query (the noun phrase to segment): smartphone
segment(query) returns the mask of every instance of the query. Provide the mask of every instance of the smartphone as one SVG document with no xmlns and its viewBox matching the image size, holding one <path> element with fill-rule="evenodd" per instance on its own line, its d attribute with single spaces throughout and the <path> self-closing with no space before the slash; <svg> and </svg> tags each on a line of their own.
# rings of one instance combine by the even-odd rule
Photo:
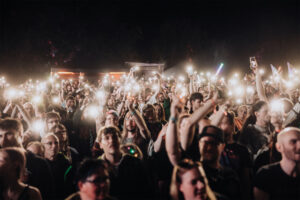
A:
<svg viewBox="0 0 300 200">
<path fill-rule="evenodd" d="M 257 67 L 258 66 L 257 61 L 255 57 L 250 57 L 250 68 L 252 69 L 256 69 Z"/>
</svg>

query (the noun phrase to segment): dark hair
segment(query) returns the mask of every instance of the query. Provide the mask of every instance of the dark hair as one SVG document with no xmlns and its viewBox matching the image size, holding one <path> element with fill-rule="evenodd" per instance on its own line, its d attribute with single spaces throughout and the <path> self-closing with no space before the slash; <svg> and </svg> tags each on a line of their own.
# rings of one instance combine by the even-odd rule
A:
<svg viewBox="0 0 300 200">
<path fill-rule="evenodd" d="M 246 119 L 242 129 L 243 130 L 248 127 L 249 124 L 255 124 L 257 119 L 256 120 L 255 112 L 259 111 L 264 105 L 266 105 L 268 104 L 264 101 L 259 101 L 257 102 L 253 105 L 251 110 L 250 112 L 250 116 Z"/>
<path fill-rule="evenodd" d="M 102 169 L 107 170 L 107 164 L 104 160 L 98 159 L 85 159 L 85 160 L 81 162 L 79 167 L 77 171 L 77 182 L 80 181 L 84 182 L 88 177 L 96 173 L 99 169 L 100 168 L 104 168 Z"/>
<path fill-rule="evenodd" d="M 121 138 L 121 134 L 119 129 L 115 126 L 108 126 L 101 128 L 98 133 L 97 136 L 97 137 L 96 141 L 100 142 L 101 139 L 103 134 L 106 135 L 106 134 L 110 134 L 117 135 L 118 138 Z"/>
<path fill-rule="evenodd" d="M 61 118 L 59 113 L 55 112 L 49 112 L 47 113 L 46 114 L 46 122 L 50 119 L 54 118 L 58 118 L 59 121 L 61 121 Z"/>
<path fill-rule="evenodd" d="M 234 120 L 235 116 L 233 112 L 232 111 L 228 111 L 226 115 L 225 114 L 225 118 L 227 118 L 230 124 L 230 125 L 234 125 Z"/>
<path fill-rule="evenodd" d="M 192 93 L 190 97 L 190 102 L 194 101 L 198 99 L 201 101 L 203 101 L 203 95 L 201 93 L 197 92 L 193 93 Z"/>
<path fill-rule="evenodd" d="M 12 129 L 17 131 L 17 133 L 18 131 L 21 137 L 23 133 L 23 126 L 21 122 L 17 119 L 10 118 L 6 118 L 2 120 L 0 120 L 0 129 L 5 130 L 7 130 Z"/>
</svg>

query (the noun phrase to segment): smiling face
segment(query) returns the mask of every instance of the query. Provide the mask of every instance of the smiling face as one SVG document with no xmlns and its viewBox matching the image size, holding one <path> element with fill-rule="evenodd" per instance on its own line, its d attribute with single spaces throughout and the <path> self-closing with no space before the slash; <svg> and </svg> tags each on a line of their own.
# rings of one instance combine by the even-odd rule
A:
<svg viewBox="0 0 300 200">
<path fill-rule="evenodd" d="M 193 168 L 191 169 L 186 171 L 181 177 L 181 183 L 179 186 L 179 191 L 183 193 L 184 199 L 193 200 L 202 200 L 207 199 L 206 191 L 205 186 L 204 180 L 199 171 L 197 168 Z"/>
<path fill-rule="evenodd" d="M 42 139 L 42 142 L 45 148 L 44 156 L 49 160 L 54 160 L 57 155 L 59 151 L 59 141 L 57 137 L 53 135 L 48 135 L 50 136 L 44 136 L 46 137 Z"/>
<path fill-rule="evenodd" d="M 282 155 L 285 159 L 298 163 L 300 163 L 300 132 L 294 131 L 295 130 L 291 131 L 290 131 L 279 137 L 282 137 L 279 139 L 278 137 L 278 142 L 276 145 L 278 150 Z"/>
</svg>

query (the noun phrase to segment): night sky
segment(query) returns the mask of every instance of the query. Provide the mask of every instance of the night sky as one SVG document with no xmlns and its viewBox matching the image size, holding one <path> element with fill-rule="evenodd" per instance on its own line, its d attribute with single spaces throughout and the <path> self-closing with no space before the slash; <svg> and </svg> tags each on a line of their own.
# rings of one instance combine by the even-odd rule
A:
<svg viewBox="0 0 300 200">
<path fill-rule="evenodd" d="M 199 68 L 210 68 L 215 70 L 219 62 L 225 62 L 225 70 L 230 71 L 237 69 L 244 71 L 248 70 L 249 56 L 257 56 L 261 64 L 267 66 L 271 63 L 276 66 L 281 65 L 285 68 L 287 60 L 296 66 L 300 66 L 300 1 L 294 1 L 215 1 L 168 1 L 148 0 L 130 1 L 52 0 L 18 0 L 0 0 L 0 62 L 1 74 L 5 74 L 11 79 L 23 80 L 25 78 L 49 74 L 51 66 L 77 68 L 109 69 L 123 67 L 125 61 L 156 62 L 165 63 L 167 68 L 182 67 L 189 61 Z"/>
</svg>

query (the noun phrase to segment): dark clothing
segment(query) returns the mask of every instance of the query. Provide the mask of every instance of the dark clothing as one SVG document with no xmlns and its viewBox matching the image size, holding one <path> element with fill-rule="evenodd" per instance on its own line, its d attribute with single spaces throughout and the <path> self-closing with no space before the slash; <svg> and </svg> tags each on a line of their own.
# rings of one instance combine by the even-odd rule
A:
<svg viewBox="0 0 300 200">
<path fill-rule="evenodd" d="M 115 166 L 112 165 L 106 160 L 109 166 L 109 172 L 111 184 L 110 189 L 110 194 L 116 197 L 121 200 L 134 199 L 144 199 L 148 196 L 147 192 L 149 187 L 147 175 L 143 166 L 141 160 L 129 155 L 123 155 L 119 165 Z M 105 160 L 104 155 L 101 159 Z"/>
<path fill-rule="evenodd" d="M 151 138 L 155 141 L 157 139 L 158 135 L 162 128 L 162 124 L 158 122 L 151 123 L 147 122 L 146 123 L 146 124 L 151 134 Z"/>
<path fill-rule="evenodd" d="M 270 200 L 299 200 L 300 198 L 300 176 L 294 178 L 286 174 L 282 169 L 279 162 L 262 167 L 255 176 L 254 182 L 254 186 L 263 191 L 269 194 Z"/>
<path fill-rule="evenodd" d="M 43 158 L 37 156 L 29 151 L 27 151 L 26 154 L 26 168 L 28 172 L 28 177 L 26 183 L 35 187 L 37 187 L 40 191 L 43 199 L 52 199 L 54 190 L 53 177 L 53 175 L 49 165 Z"/>
<path fill-rule="evenodd" d="M 240 144 L 241 144 L 247 147 L 252 155 L 254 156 L 260 149 L 268 145 L 270 138 L 270 133 L 266 130 L 260 130 L 260 127 L 253 125 L 250 124 L 248 127 L 243 130 L 240 136 L 239 140 Z"/>
<path fill-rule="evenodd" d="M 203 167 L 205 171 L 207 179 L 208 179 L 209 185 L 213 191 L 218 193 L 232 200 L 240 200 L 241 198 L 241 192 L 239 179 L 236 173 L 231 169 L 222 167 L 218 169 L 212 168 L 203 163 Z"/>
<path fill-rule="evenodd" d="M 220 162 L 223 167 L 227 167 L 233 169 L 241 178 L 242 172 L 242 170 L 246 168 L 252 168 L 252 166 L 253 166 L 251 157 L 246 147 L 236 143 L 231 143 L 233 144 L 226 144 L 226 145 L 223 152 L 222 153 L 221 157 Z"/>
<path fill-rule="evenodd" d="M 66 157 L 63 154 L 59 153 L 55 159 L 53 161 L 47 160 L 50 166 L 54 177 L 55 191 L 55 199 L 63 199 L 69 194 L 66 194 L 65 179 L 65 174 L 67 170 L 70 166 L 70 164 Z"/>
<path fill-rule="evenodd" d="M 68 198 L 64 199 L 66 200 L 81 200 L 80 193 L 78 192 L 76 193 L 71 194 Z M 110 197 L 108 197 L 104 199 L 102 200 L 117 200 L 117 199 Z"/>
<path fill-rule="evenodd" d="M 282 158 L 280 153 L 276 150 L 275 145 L 272 149 L 272 150 L 269 148 L 267 148 L 259 152 L 255 160 L 254 161 L 254 165 L 253 170 L 255 173 L 262 167 L 266 165 L 271 164 L 277 162 L 279 162 Z"/>
<path fill-rule="evenodd" d="M 18 199 L 19 200 L 30 200 L 31 199 L 29 193 L 28 194 L 29 185 L 26 185 L 24 189 L 20 195 Z"/>
</svg>

